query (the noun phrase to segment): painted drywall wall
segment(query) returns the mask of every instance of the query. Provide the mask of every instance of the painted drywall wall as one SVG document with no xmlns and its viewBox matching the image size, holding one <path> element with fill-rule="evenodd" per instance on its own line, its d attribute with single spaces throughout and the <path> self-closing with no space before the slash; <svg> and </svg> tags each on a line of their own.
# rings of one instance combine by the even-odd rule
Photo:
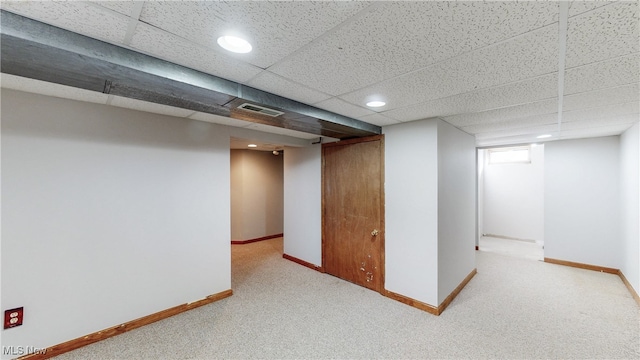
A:
<svg viewBox="0 0 640 360">
<path fill-rule="evenodd" d="M 484 205 L 483 212 L 483 233 L 542 242 L 544 237 L 544 144 L 530 148 L 531 163 L 492 164 L 487 162 L 484 167 L 483 180 Z"/>
<path fill-rule="evenodd" d="M 638 294 L 640 292 L 640 125 L 636 124 L 620 136 L 620 192 L 621 218 L 622 260 L 620 269 Z"/>
<path fill-rule="evenodd" d="M 291 256 L 318 266 L 322 266 L 321 247 L 321 144 L 304 147 L 286 147 L 283 153 L 284 159 L 284 253 Z"/>
<path fill-rule="evenodd" d="M 614 268 L 619 268 L 621 263 L 620 218 L 620 168 L 619 163 L 620 136 L 610 136 L 606 137 L 548 142 L 545 146 L 545 186 L 544 207 L 545 231 L 544 235 L 545 247 L 545 257 Z"/>
<path fill-rule="evenodd" d="M 477 165 L 477 184 L 476 188 L 477 196 L 476 215 L 477 221 L 476 241 L 475 245 L 478 246 L 480 237 L 484 234 L 484 177 L 485 157 L 485 153 L 484 149 L 477 149 L 476 153 L 477 155 L 476 161 Z"/>
<path fill-rule="evenodd" d="M 438 305 L 438 184 L 438 134 L 438 120 L 423 120 L 383 127 L 385 139 L 385 289 L 412 298 L 431 305 Z"/>
<path fill-rule="evenodd" d="M 238 149 L 231 152 L 231 240 L 249 240 L 283 233 L 283 159 L 281 155 L 275 156 L 270 152 Z"/>
<path fill-rule="evenodd" d="M 25 306 L 25 325 L 2 332 L 2 345 L 45 347 L 56 344 L 212 294 L 230 289 L 230 207 L 229 136 L 227 127 L 101 105 L 85 103 L 2 89 L 2 157 L 2 274 L 1 309 Z"/>
<path fill-rule="evenodd" d="M 475 177 L 476 171 L 475 138 L 439 119 L 437 123 L 438 193 L 438 224 L 437 228 L 438 240 L 437 250 L 438 254 L 438 305 L 476 268 L 475 253 L 476 195 L 476 186 Z"/>
</svg>

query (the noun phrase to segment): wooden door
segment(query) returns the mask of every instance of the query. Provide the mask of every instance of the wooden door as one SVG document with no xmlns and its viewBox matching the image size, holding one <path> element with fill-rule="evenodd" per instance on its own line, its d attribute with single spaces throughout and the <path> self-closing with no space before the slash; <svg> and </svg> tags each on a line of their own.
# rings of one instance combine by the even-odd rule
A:
<svg viewBox="0 0 640 360">
<path fill-rule="evenodd" d="M 379 292 L 384 289 L 384 215 L 383 180 L 384 136 L 380 135 L 366 138 L 342 141 L 323 145 L 323 173 L 322 259 L 324 271 L 332 275 Z"/>
</svg>

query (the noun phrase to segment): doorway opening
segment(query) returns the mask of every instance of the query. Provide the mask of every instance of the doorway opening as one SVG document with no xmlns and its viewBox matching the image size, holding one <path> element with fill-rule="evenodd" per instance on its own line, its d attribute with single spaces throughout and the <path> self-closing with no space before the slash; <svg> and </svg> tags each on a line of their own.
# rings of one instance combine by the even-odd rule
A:
<svg viewBox="0 0 640 360">
<path fill-rule="evenodd" d="M 481 149 L 477 149 L 478 169 L 478 233 L 477 246 L 478 250 L 542 261 L 544 256 L 544 145 L 528 145 Z"/>
</svg>

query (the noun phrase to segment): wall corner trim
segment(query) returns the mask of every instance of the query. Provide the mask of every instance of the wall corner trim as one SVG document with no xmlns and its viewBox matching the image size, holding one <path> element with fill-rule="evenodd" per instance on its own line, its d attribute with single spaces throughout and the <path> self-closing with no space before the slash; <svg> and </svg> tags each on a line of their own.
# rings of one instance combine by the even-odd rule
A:
<svg viewBox="0 0 640 360">
<path fill-rule="evenodd" d="M 169 308 L 143 317 L 90 334 L 59 344 L 52 346 L 33 354 L 29 354 L 16 358 L 21 360 L 25 359 L 32 360 L 48 359 L 79 348 L 129 331 L 164 319 L 192 309 L 218 301 L 231 296 L 234 292 L 230 289 L 215 294 L 209 295 L 203 299 Z"/>
<path fill-rule="evenodd" d="M 283 258 L 285 259 L 314 270 L 324 273 L 325 272 L 321 265 L 319 266 L 300 259 L 289 255 L 287 254 L 283 254 Z"/>
<path fill-rule="evenodd" d="M 450 304 L 461 291 L 477 273 L 477 269 L 473 269 L 465 278 L 445 299 L 440 305 L 436 307 L 434 306 L 391 291 L 385 289 L 383 295 L 400 302 L 427 312 L 434 315 L 439 316 Z"/>
<path fill-rule="evenodd" d="M 545 257 L 544 262 L 555 264 L 579 268 L 589 270 L 598 271 L 613 274 L 619 276 L 621 280 L 628 289 L 631 295 L 640 307 L 640 297 L 633 287 L 624 275 L 621 270 L 617 269 L 599 266 L 568 261 L 561 260 L 550 258 Z"/>
<path fill-rule="evenodd" d="M 278 233 L 280 234 L 275 234 L 262 237 L 244 240 L 231 240 L 231 244 L 234 245 L 242 245 L 255 242 L 267 240 L 277 238 L 283 237 L 285 235 L 282 233 Z"/>
</svg>

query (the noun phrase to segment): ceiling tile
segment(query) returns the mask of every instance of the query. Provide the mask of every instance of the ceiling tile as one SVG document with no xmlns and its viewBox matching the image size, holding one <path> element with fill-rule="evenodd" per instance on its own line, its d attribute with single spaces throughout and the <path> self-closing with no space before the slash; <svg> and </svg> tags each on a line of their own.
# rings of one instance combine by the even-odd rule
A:
<svg viewBox="0 0 640 360">
<path fill-rule="evenodd" d="M 313 139 L 319 137 L 319 135 L 302 132 L 294 130 L 288 129 L 272 126 L 261 124 L 253 123 L 245 128 L 265 132 L 289 136 L 304 139 Z"/>
<path fill-rule="evenodd" d="M 539 126 L 544 125 L 557 125 L 557 114 L 543 114 L 541 115 L 537 115 L 505 120 L 498 122 L 488 123 L 484 123 L 462 127 L 460 128 L 464 131 L 471 134 L 477 134 L 490 132 L 490 133 L 507 130 L 514 130 Z"/>
<path fill-rule="evenodd" d="M 109 96 L 105 94 L 98 92 L 52 83 L 18 76 L 2 73 L 0 76 L 0 83 L 2 88 L 10 89 L 39 94 L 56 97 L 94 103 L 106 104 Z"/>
<path fill-rule="evenodd" d="M 172 116 L 179 117 L 186 117 L 195 112 L 192 110 L 184 109 L 166 105 L 143 101 L 135 99 L 111 95 L 112 97 L 110 105 L 141 111 Z"/>
<path fill-rule="evenodd" d="M 130 0 L 128 1 L 89 1 L 89 3 L 101 6 L 117 12 L 130 17 L 134 4 L 135 4 L 134 0 Z"/>
<path fill-rule="evenodd" d="M 364 116 L 369 115 L 375 112 L 349 103 L 338 98 L 331 98 L 317 103 L 313 105 L 322 109 L 340 114 L 346 116 L 355 118 Z"/>
<path fill-rule="evenodd" d="M 181 65 L 226 79 L 239 82 L 245 82 L 258 74 L 261 69 L 225 56 L 214 51 L 196 44 L 187 41 L 169 33 L 145 24 L 139 22 L 131 40 L 131 47 L 142 51 L 150 55 Z"/>
<path fill-rule="evenodd" d="M 594 1 L 574 0 L 570 2 L 568 16 L 571 17 L 590 11 L 599 7 L 606 6 L 618 0 L 609 1 L 611 0 Z"/>
<path fill-rule="evenodd" d="M 565 77 L 564 95 L 568 95 L 583 92 L 587 92 L 605 88 L 637 83 L 640 78 L 640 53 L 627 55 L 617 58 L 574 68 L 566 70 Z"/>
<path fill-rule="evenodd" d="M 565 96 L 563 102 L 563 110 L 566 111 L 575 110 L 583 108 L 594 107 L 638 101 L 640 97 L 639 83 L 637 83 L 627 85 L 581 93 Z"/>
<path fill-rule="evenodd" d="M 557 124 L 548 124 L 546 125 L 541 125 L 526 127 L 511 129 L 507 129 L 494 131 L 483 133 L 476 134 L 476 139 L 480 140 L 485 139 L 499 138 L 503 138 L 515 136 L 525 136 L 529 138 L 533 141 L 535 141 L 537 136 L 544 134 L 555 134 L 558 128 Z"/>
<path fill-rule="evenodd" d="M 623 104 L 607 105 L 608 106 L 586 108 L 578 110 L 563 112 L 563 122 L 567 122 L 583 120 L 605 119 L 631 114 L 636 114 L 640 112 L 640 101 L 636 100 L 635 101 Z"/>
<path fill-rule="evenodd" d="M 435 117 L 443 117 L 466 113 L 476 112 L 528 103 L 557 97 L 557 74 L 550 74 L 535 78 L 488 89 L 483 89 L 449 97 L 430 101 L 417 105 L 383 112 L 383 115 L 399 121 L 409 121 Z"/>
<path fill-rule="evenodd" d="M 269 70 L 291 79 L 296 79 L 308 86 L 333 95 L 343 94 L 444 60 L 533 30 L 554 22 L 557 17 L 557 4 L 541 2 L 506 3 L 502 2 L 381 2 L 368 13 L 343 27 L 331 35 L 321 39 L 313 46 L 306 48 L 274 66 Z M 510 54 L 509 59 L 515 59 L 520 54 Z"/>
<path fill-rule="evenodd" d="M 312 104 L 329 99 L 331 96 L 315 90 L 313 90 L 267 71 L 264 71 L 247 83 L 250 86 L 281 96 L 307 104 Z"/>
<path fill-rule="evenodd" d="M 364 103 L 370 94 L 378 94 L 386 100 L 389 109 L 413 105 L 417 103 L 522 80 L 557 71 L 557 42 L 558 31 L 556 26 L 548 26 L 512 40 L 471 52 L 427 68 L 385 81 L 340 97 L 354 104 Z"/>
<path fill-rule="evenodd" d="M 395 124 L 399 123 L 399 121 L 389 118 L 383 115 L 378 113 L 374 113 L 374 114 L 363 116 L 358 118 L 359 120 L 372 124 L 380 126 L 386 126 Z"/>
<path fill-rule="evenodd" d="M 305 45 L 368 6 L 369 2 L 310 2 L 306 1 L 284 2 L 244 1 L 218 2 L 199 1 L 187 2 L 161 2 L 147 1 L 143 8 L 140 20 L 192 41 L 208 47 L 217 47 L 216 40 L 219 36 L 232 33 L 243 36 L 255 47 L 250 54 L 231 55 L 260 67 L 265 68 Z"/>
<path fill-rule="evenodd" d="M 566 67 L 569 68 L 638 52 L 640 48 L 639 33 L 639 6 L 637 1 L 631 2 L 620 1 L 569 19 L 568 25 L 567 36 Z"/>
<path fill-rule="evenodd" d="M 554 114 L 553 116 L 557 117 L 558 103 L 556 99 L 545 100 L 526 104 L 511 106 L 480 112 L 468 113 L 446 117 L 442 118 L 447 122 L 458 127 L 465 127 L 478 124 L 487 124 L 494 123 L 537 115 L 550 114 Z"/>
<path fill-rule="evenodd" d="M 188 118 L 200 121 L 231 126 L 238 127 L 246 127 L 253 124 L 252 122 L 244 121 L 217 115 L 199 112 L 195 112 L 197 113 L 188 116 Z"/>
<path fill-rule="evenodd" d="M 87 3 L 76 1 L 1 1 L 0 8 L 17 14 L 77 33 L 112 43 L 122 43 L 126 34 L 129 18 L 121 14 Z"/>
<path fill-rule="evenodd" d="M 609 116 L 605 118 L 596 118 L 567 122 L 563 122 L 562 127 L 562 131 L 583 128 L 597 127 L 613 125 L 617 125 L 632 124 L 638 122 L 640 114 L 639 113 L 630 114 L 617 116 Z"/>
<path fill-rule="evenodd" d="M 618 124 L 602 126 L 594 127 L 587 127 L 562 131 L 560 137 L 562 139 L 577 138 L 594 137 L 609 136 L 620 135 L 631 127 L 634 123 L 630 123 L 626 124 Z"/>
</svg>

